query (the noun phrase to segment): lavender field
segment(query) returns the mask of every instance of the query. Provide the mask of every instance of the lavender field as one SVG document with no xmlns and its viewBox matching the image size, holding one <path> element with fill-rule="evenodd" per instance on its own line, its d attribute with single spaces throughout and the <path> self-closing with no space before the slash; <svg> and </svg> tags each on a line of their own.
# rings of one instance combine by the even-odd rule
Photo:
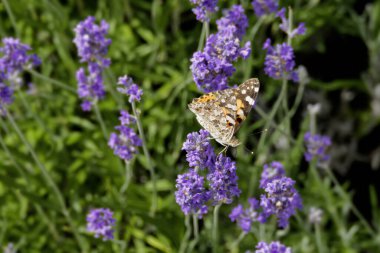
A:
<svg viewBox="0 0 380 253">
<path fill-rule="evenodd" d="M 380 247 L 380 1 L 342 0 L 231 0 L 0 0 L 0 251 L 5 253 L 74 252 L 188 253 L 192 252 L 273 253 L 379 253 Z"/>
</svg>

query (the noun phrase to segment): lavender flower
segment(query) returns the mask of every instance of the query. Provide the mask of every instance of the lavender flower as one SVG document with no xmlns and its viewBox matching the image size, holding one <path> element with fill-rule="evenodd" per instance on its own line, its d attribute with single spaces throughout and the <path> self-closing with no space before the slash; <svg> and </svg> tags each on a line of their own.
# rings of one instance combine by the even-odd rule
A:
<svg viewBox="0 0 380 253">
<path fill-rule="evenodd" d="M 106 208 L 97 208 L 99 209 L 95 209 L 91 210 L 87 216 L 87 231 L 93 233 L 94 233 L 96 238 L 102 237 L 104 241 L 113 239 L 113 227 L 115 224 L 115 220 L 113 217 L 113 213 L 110 209 Z"/>
<path fill-rule="evenodd" d="M 332 143 L 330 137 L 316 134 L 314 135 L 313 136 L 310 132 L 306 132 L 304 136 L 304 140 L 306 145 L 306 149 L 307 149 L 304 155 L 306 160 L 309 162 L 314 158 L 316 158 L 318 162 L 322 162 L 327 161 L 330 157 L 327 153 L 326 155 L 327 150 Z"/>
<path fill-rule="evenodd" d="M 248 27 L 248 20 L 246 15 L 245 15 L 243 7 L 240 5 L 233 5 L 230 9 L 226 10 L 223 11 L 224 16 L 218 20 L 216 21 L 219 33 L 231 33 L 236 37 L 240 39 L 245 35 L 247 27 Z"/>
<path fill-rule="evenodd" d="M 291 248 L 285 246 L 279 242 L 277 241 L 275 241 L 268 244 L 264 242 L 260 242 L 257 244 L 255 253 L 292 253 L 292 252 Z"/>
<path fill-rule="evenodd" d="M 253 0 L 252 3 L 253 8 L 256 15 L 256 16 L 260 17 L 264 15 L 270 14 L 276 12 L 279 6 L 278 1 L 279 0 Z"/>
<path fill-rule="evenodd" d="M 135 119 L 129 115 L 127 111 L 121 111 L 121 115 L 119 118 L 121 125 L 115 127 L 116 130 L 119 131 L 119 134 L 115 133 L 111 133 L 110 138 L 108 142 L 109 147 L 113 149 L 115 155 L 119 156 L 122 160 L 128 161 L 132 159 L 134 154 L 138 153 L 137 147 L 142 146 L 142 141 L 132 128 L 128 126 L 135 123 Z"/>
<path fill-rule="evenodd" d="M 102 20 L 100 25 L 95 24 L 95 18 L 90 16 L 76 26 L 74 30 L 75 32 L 75 37 L 73 41 L 77 48 L 81 62 L 84 62 L 88 64 L 87 69 L 81 68 L 77 71 L 76 76 L 78 83 L 78 96 L 84 100 L 81 106 L 83 111 L 90 111 L 92 107 L 92 104 L 103 98 L 105 94 L 102 71 L 110 65 L 110 59 L 106 58 L 106 55 L 108 51 L 108 47 L 111 43 L 111 40 L 105 37 L 108 32 L 109 26 L 106 21 Z"/>
<path fill-rule="evenodd" d="M 207 176 L 207 180 L 209 181 L 213 205 L 224 203 L 229 204 L 233 202 L 233 197 L 238 197 L 242 191 L 239 190 L 237 182 L 238 178 L 236 174 L 236 167 L 235 162 L 228 157 L 224 157 L 221 153 L 217 158 L 214 165 L 210 168 L 210 172 Z"/>
<path fill-rule="evenodd" d="M 124 94 L 129 95 L 129 102 L 131 103 L 135 101 L 140 101 L 143 93 L 142 89 L 139 89 L 138 85 L 134 83 L 132 78 L 126 75 L 122 77 L 119 77 L 118 82 L 119 86 L 120 85 L 122 86 L 117 88 L 117 89 L 120 93 Z"/>
<path fill-rule="evenodd" d="M 268 195 L 261 195 L 260 205 L 262 209 L 262 213 L 261 213 L 259 218 L 261 222 L 265 222 L 268 217 L 272 215 L 276 215 L 278 219 L 279 225 L 281 227 L 287 227 L 290 216 L 294 215 L 296 210 L 302 208 L 302 201 L 298 193 L 294 187 L 295 181 L 287 177 L 281 177 L 283 178 L 273 180 L 266 185 L 264 190 Z"/>
<path fill-rule="evenodd" d="M 314 224 L 320 224 L 320 223 L 322 220 L 323 214 L 323 210 L 320 209 L 315 207 L 311 207 L 309 210 L 308 219 L 309 223 Z"/>
<path fill-rule="evenodd" d="M 196 170 L 190 168 L 189 172 L 178 176 L 176 182 L 176 190 L 175 195 L 176 201 L 180 206 L 185 215 L 193 214 L 197 214 L 200 219 L 208 210 L 206 203 L 210 198 L 210 192 L 205 189 L 204 184 L 204 177 L 199 175 Z"/>
<path fill-rule="evenodd" d="M 0 83 L 0 115 L 6 114 L 5 113 L 5 106 L 11 104 L 13 101 L 13 89 L 10 87 L 1 82 Z"/>
<path fill-rule="evenodd" d="M 207 22 L 209 21 L 209 17 L 208 14 L 211 13 L 216 12 L 218 9 L 217 4 L 218 0 L 190 0 L 190 2 L 196 6 L 192 9 L 194 14 L 196 15 L 196 19 L 202 22 Z"/>
<path fill-rule="evenodd" d="M 229 217 L 233 222 L 236 221 L 243 231 L 246 233 L 250 232 L 252 223 L 256 221 L 257 221 L 258 215 L 257 209 L 259 208 L 259 201 L 253 198 L 251 198 L 247 201 L 249 202 L 249 206 L 247 209 L 243 209 L 243 206 L 240 204 L 233 209 L 230 214 Z"/>
<path fill-rule="evenodd" d="M 14 89 L 19 88 L 22 84 L 22 79 L 21 75 L 24 69 L 30 69 L 37 66 L 41 64 L 40 60 L 35 54 L 29 55 L 28 52 L 32 49 L 28 45 L 20 43 L 19 39 L 11 38 L 3 38 L 2 41 L 4 45 L 0 49 L 0 53 L 3 55 L 0 59 L 0 115 L 5 113 L 5 106 L 11 104 L 13 101 L 13 97 Z"/>
<path fill-rule="evenodd" d="M 100 25 L 95 25 L 95 17 L 89 16 L 85 20 L 80 22 L 74 29 L 75 33 L 75 37 L 73 41 L 76 46 L 78 50 L 78 54 L 81 58 L 81 62 L 95 62 L 99 65 L 107 68 L 110 64 L 110 60 L 106 56 L 108 51 L 108 47 L 111 43 L 111 39 L 104 37 L 107 35 L 109 27 L 108 23 L 104 20 L 101 21 Z"/>
<path fill-rule="evenodd" d="M 218 32 L 215 34 L 211 34 L 207 39 L 205 47 L 203 51 L 195 52 L 191 60 L 192 63 L 190 67 L 193 75 L 193 78 L 199 89 L 205 92 L 220 90 L 228 88 L 227 80 L 236 70 L 231 64 L 241 58 L 246 59 L 250 53 L 250 42 L 247 42 L 244 47 L 240 47 L 240 38 L 245 32 L 247 25 L 247 18 L 245 15 L 241 6 L 235 5 L 229 10 L 224 11 L 224 17 L 217 21 L 218 27 Z"/>
<path fill-rule="evenodd" d="M 83 111 L 90 111 L 92 108 L 93 102 L 97 101 L 103 98 L 105 94 L 103 83 L 102 70 L 99 65 L 92 63 L 91 62 L 88 68 L 89 75 L 87 76 L 84 68 L 80 68 L 76 73 L 76 78 L 78 82 L 78 87 L 77 91 L 79 97 L 84 99 L 81 105 Z"/>
<path fill-rule="evenodd" d="M 289 30 L 289 24 L 288 20 L 285 16 L 286 9 L 284 8 L 282 8 L 276 15 L 276 16 L 281 18 L 282 23 L 280 25 L 280 29 L 283 31 L 291 38 L 295 37 L 296 35 L 300 35 L 305 34 L 306 30 L 305 24 L 304 23 L 300 23 L 295 29 L 291 30 Z"/>
<path fill-rule="evenodd" d="M 186 140 L 183 144 L 182 150 L 186 150 L 186 159 L 189 163 L 189 167 L 204 169 L 212 166 L 215 161 L 216 156 L 209 140 L 210 134 L 205 130 L 202 129 L 198 132 L 189 133 Z"/>
<path fill-rule="evenodd" d="M 293 48 L 286 43 L 278 44 L 274 47 L 271 44 L 271 40 L 268 38 L 264 44 L 263 48 L 267 50 L 267 53 L 264 64 L 265 66 L 264 70 L 267 75 L 275 79 L 281 79 L 284 77 L 288 79 L 292 79 L 294 82 L 298 82 L 299 78 L 298 79 L 298 74 L 294 69 L 295 65 Z"/>
<path fill-rule="evenodd" d="M 260 188 L 265 188 L 267 184 L 275 179 L 278 179 L 284 176 L 285 176 L 285 171 L 283 166 L 280 162 L 274 161 L 273 162 L 269 164 L 265 164 L 264 167 L 263 171 L 261 175 L 260 184 Z"/>
</svg>

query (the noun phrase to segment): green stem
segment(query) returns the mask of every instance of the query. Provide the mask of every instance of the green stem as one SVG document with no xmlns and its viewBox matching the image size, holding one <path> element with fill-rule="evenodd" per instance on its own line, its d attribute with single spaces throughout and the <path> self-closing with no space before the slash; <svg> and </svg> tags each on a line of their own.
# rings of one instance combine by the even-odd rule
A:
<svg viewBox="0 0 380 253">
<path fill-rule="evenodd" d="M 97 119 L 101 127 L 103 135 L 106 141 L 107 139 L 108 141 L 109 135 L 101 114 L 99 109 L 97 101 L 95 101 L 94 104 L 94 109 L 96 116 Z"/>
<path fill-rule="evenodd" d="M 189 246 L 189 248 L 187 252 L 193 252 L 194 247 L 195 247 L 199 240 L 199 236 L 198 219 L 197 217 L 194 213 L 192 217 L 193 219 L 193 224 L 194 234 L 194 238 L 191 242 Z"/>
<path fill-rule="evenodd" d="M 247 233 L 243 231 L 236 240 L 231 243 L 231 250 L 233 251 L 237 249 L 238 247 L 238 246 L 242 240 L 243 240 Z"/>
<path fill-rule="evenodd" d="M 348 203 L 350 207 L 353 212 L 357 217 L 362 224 L 366 229 L 373 237 L 373 238 L 377 237 L 377 235 L 376 231 L 372 228 L 368 222 L 357 208 L 352 201 L 350 197 L 343 188 L 329 168 L 327 168 L 326 171 L 331 181 L 334 183 L 335 187 L 337 187 L 338 191 L 341 196 L 341 197 L 345 199 L 346 203 Z"/>
<path fill-rule="evenodd" d="M 325 252 L 324 249 L 324 245 L 322 244 L 321 233 L 319 224 L 315 224 L 315 238 L 318 250 L 319 253 L 321 253 Z"/>
<path fill-rule="evenodd" d="M 214 253 L 219 253 L 218 248 L 219 244 L 218 231 L 218 222 L 219 210 L 221 206 L 221 204 L 219 204 L 215 206 L 213 214 L 213 221 L 212 236 L 212 240 L 213 244 L 212 251 Z"/>
<path fill-rule="evenodd" d="M 287 115 L 290 120 L 294 115 L 300 104 L 301 103 L 304 92 L 305 87 L 305 83 L 303 82 L 301 82 L 298 87 L 297 94 L 295 100 L 295 101 L 292 107 Z"/>
<path fill-rule="evenodd" d="M 128 189 L 132 176 L 132 172 L 130 164 L 131 163 L 126 161 L 125 164 L 125 178 L 124 183 L 121 188 L 120 191 L 121 194 L 126 193 L 124 192 Z"/>
<path fill-rule="evenodd" d="M 38 78 L 47 82 L 49 82 L 57 86 L 58 87 L 74 93 L 76 93 L 76 89 L 62 82 L 57 80 L 43 75 L 31 69 L 28 69 L 27 72 L 31 74 L 37 78 Z"/>
<path fill-rule="evenodd" d="M 79 234 L 76 227 L 73 222 L 71 218 L 63 197 L 59 189 L 44 166 L 39 159 L 30 143 L 27 140 L 23 134 L 14 120 L 10 112 L 5 111 L 7 117 L 12 126 L 24 144 L 35 161 L 48 185 L 50 186 L 57 199 L 60 206 L 62 212 L 70 226 L 79 245 L 82 251 L 83 252 L 87 252 L 84 242 L 82 238 Z"/>
<path fill-rule="evenodd" d="M 185 253 L 189 239 L 190 239 L 191 232 L 190 217 L 189 215 L 186 215 L 185 220 L 186 231 L 184 236 L 181 242 L 180 246 L 179 253 Z"/>
<path fill-rule="evenodd" d="M 116 85 L 112 85 L 112 84 L 116 84 L 117 81 L 113 72 L 108 68 L 105 70 L 105 74 L 109 82 L 107 83 L 111 84 L 109 86 L 109 90 L 112 96 L 116 102 L 118 106 L 118 109 L 121 110 L 124 106 L 124 102 L 122 96 L 118 93 L 116 89 L 115 90 Z"/>
<path fill-rule="evenodd" d="M 2 0 L 2 1 L 7 12 L 10 20 L 11 22 L 17 38 L 20 38 L 20 34 L 18 28 L 17 30 L 16 20 L 14 16 L 12 11 L 8 2 L 8 0 Z"/>
<path fill-rule="evenodd" d="M 296 141 L 292 136 L 288 136 L 288 133 L 286 132 L 282 129 L 279 126 L 276 122 L 272 121 L 272 127 L 276 128 L 276 130 L 280 132 L 290 140 L 290 142 L 295 143 L 296 143 Z M 267 120 L 270 117 L 257 105 L 255 105 L 254 109 L 261 117 Z M 264 129 L 264 131 L 267 131 L 267 129 Z"/>
<path fill-rule="evenodd" d="M 200 39 L 198 43 L 197 51 L 200 51 L 203 47 L 205 44 L 208 37 L 209 29 L 209 23 L 207 22 L 203 22 L 202 30 L 201 32 Z"/>
<path fill-rule="evenodd" d="M 157 190 L 155 172 L 153 164 L 151 158 L 150 154 L 146 145 L 145 135 L 142 126 L 139 116 L 137 112 L 135 103 L 133 100 L 132 104 L 132 108 L 134 116 L 135 116 L 137 125 L 141 140 L 142 140 L 142 146 L 144 154 L 146 158 L 152 182 L 152 191 L 153 189 L 152 196 L 152 201 L 151 208 L 150 212 L 152 216 L 154 216 L 157 208 Z"/>
<path fill-rule="evenodd" d="M 243 80 L 247 80 L 250 77 L 253 64 L 254 61 L 253 52 L 251 52 L 251 56 L 249 57 L 247 62 L 245 65 L 244 73 L 244 77 Z M 249 37 L 251 41 L 254 41 L 255 37 L 265 18 L 265 16 L 261 16 L 263 17 L 260 17 L 252 28 L 250 32 Z"/>
</svg>

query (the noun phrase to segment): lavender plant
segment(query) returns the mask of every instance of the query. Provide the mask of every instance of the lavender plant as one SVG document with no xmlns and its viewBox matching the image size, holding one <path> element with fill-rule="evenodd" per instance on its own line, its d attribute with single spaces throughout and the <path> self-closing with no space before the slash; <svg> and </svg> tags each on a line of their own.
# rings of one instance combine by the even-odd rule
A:
<svg viewBox="0 0 380 253">
<path fill-rule="evenodd" d="M 91 233 L 93 233 L 96 238 L 102 237 L 103 240 L 110 240 L 114 238 L 113 233 L 113 227 L 115 224 L 115 220 L 113 217 L 113 213 L 110 209 L 104 208 L 97 208 L 99 209 L 94 209 L 89 212 L 87 216 L 87 231 Z"/>
<path fill-rule="evenodd" d="M 90 111 L 94 103 L 104 98 L 105 92 L 103 81 L 103 70 L 109 66 L 111 62 L 107 57 L 108 48 L 111 43 L 111 39 L 106 38 L 109 28 L 108 23 L 104 20 L 101 21 L 100 25 L 95 24 L 95 17 L 89 16 L 85 20 L 80 22 L 75 28 L 75 37 L 73 41 L 77 48 L 80 61 L 88 64 L 86 69 L 82 67 L 76 72 L 76 77 L 78 84 L 78 96 L 83 99 L 81 106 L 83 111 Z"/>
<path fill-rule="evenodd" d="M 165 1 L 99 1 L 94 5 L 77 3 L 62 5 L 58 0 L 43 4 L 35 0 L 4 1 L 0 3 L 0 32 L 3 42 L 0 48 L 0 165 L 1 234 L 0 247 L 6 251 L 29 252 L 199 252 L 379 252 L 378 190 L 379 146 L 376 141 L 378 126 L 379 61 L 378 20 L 380 4 L 354 1 L 327 1 L 297 2 L 291 7 L 288 2 L 273 0 L 240 1 L 240 5 L 215 0 Z M 218 153 L 222 148 L 198 125 L 186 105 L 201 93 L 225 89 L 252 77 L 258 77 L 261 87 L 255 104 L 238 133 L 242 146 Z M 93 206 L 101 207 L 87 212 L 82 211 Z M 128 72 L 137 82 L 129 76 L 114 78 Z M 95 111 L 84 117 L 83 111 Z M 110 133 L 106 126 L 116 126 Z M 221 105 L 212 98 L 216 108 Z M 33 49 L 20 41 L 33 45 Z M 80 97 L 81 108 L 76 104 Z"/>
<path fill-rule="evenodd" d="M 6 113 L 6 106 L 11 104 L 13 102 L 14 98 L 13 99 L 14 90 L 19 89 L 23 83 L 22 75 L 25 70 L 34 68 L 41 64 L 41 61 L 37 55 L 33 54 L 27 54 L 31 49 L 31 47 L 27 45 L 20 42 L 19 39 L 9 37 L 1 39 L 4 46 L 0 47 L 0 52 L 2 55 L 0 59 L 0 115 Z"/>
</svg>

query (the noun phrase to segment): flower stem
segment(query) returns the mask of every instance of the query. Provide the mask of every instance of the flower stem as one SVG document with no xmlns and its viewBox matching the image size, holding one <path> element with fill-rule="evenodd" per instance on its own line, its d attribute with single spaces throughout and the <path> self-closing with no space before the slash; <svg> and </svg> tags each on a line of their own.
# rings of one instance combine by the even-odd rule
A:
<svg viewBox="0 0 380 253">
<path fill-rule="evenodd" d="M 82 251 L 83 252 L 87 252 L 87 248 L 84 243 L 83 239 L 79 234 L 76 227 L 73 222 L 70 215 L 66 205 L 62 194 L 57 186 L 44 166 L 39 159 L 31 145 L 27 140 L 23 134 L 14 120 L 11 114 L 7 111 L 5 111 L 7 117 L 9 121 L 19 137 L 27 148 L 29 152 L 35 161 L 48 185 L 50 186 L 57 199 L 60 206 L 63 214 L 69 224 L 78 243 Z"/>
<path fill-rule="evenodd" d="M 202 30 L 201 33 L 199 43 L 198 41 L 198 46 L 197 51 L 200 51 L 204 46 L 207 40 L 209 31 L 209 23 L 207 22 L 203 22 Z"/>
<path fill-rule="evenodd" d="M 125 178 L 124 183 L 121 188 L 120 191 L 121 194 L 126 193 L 124 192 L 128 189 L 132 176 L 132 170 L 130 164 L 130 162 L 125 162 Z"/>
<path fill-rule="evenodd" d="M 189 241 L 191 233 L 190 216 L 188 215 L 186 215 L 185 220 L 186 231 L 184 236 L 181 242 L 180 246 L 179 253 L 185 253 L 187 246 L 187 242 Z"/>
<path fill-rule="evenodd" d="M 114 85 L 109 85 L 109 90 L 111 94 L 111 95 L 117 103 L 118 107 L 119 111 L 120 110 L 124 107 L 124 103 L 123 99 L 118 92 L 116 92 Z M 106 69 L 105 69 L 104 73 L 110 84 L 115 84 L 117 81 L 113 72 L 108 68 Z"/>
<path fill-rule="evenodd" d="M 157 207 L 157 195 L 156 180 L 154 167 L 151 158 L 150 154 L 146 145 L 145 135 L 140 120 L 139 116 L 137 112 L 135 102 L 132 102 L 132 108 L 134 116 L 135 116 L 137 125 L 141 140 L 142 140 L 142 145 L 143 151 L 145 155 L 150 173 L 151 178 L 152 182 L 152 201 L 151 205 L 150 214 L 154 217 Z"/>
<path fill-rule="evenodd" d="M 194 247 L 195 247 L 199 240 L 199 235 L 198 220 L 197 216 L 195 214 L 192 216 L 193 220 L 194 237 L 194 238 L 191 242 L 189 246 L 188 252 L 193 252 Z"/>
<path fill-rule="evenodd" d="M 218 222 L 219 210 L 221 206 L 221 204 L 219 204 L 215 206 L 213 214 L 213 220 L 212 237 L 212 241 L 213 245 L 212 250 L 213 253 L 218 253 L 219 240 L 218 235 Z"/>
<path fill-rule="evenodd" d="M 107 129 L 104 122 L 99 109 L 97 101 L 95 101 L 94 105 L 94 109 L 95 111 L 96 117 L 101 127 L 102 131 L 103 134 L 105 139 L 108 140 L 109 136 L 108 134 Z"/>
<path fill-rule="evenodd" d="M 2 0 L 3 3 L 7 13 L 8 13 L 9 18 L 11 22 L 16 35 L 16 37 L 20 38 L 20 34 L 16 24 L 16 21 L 12 11 L 8 2 L 8 0 Z"/>
<path fill-rule="evenodd" d="M 324 249 L 324 245 L 322 243 L 321 235 L 320 226 L 319 224 L 315 224 L 315 237 L 318 250 L 319 253 L 321 253 L 325 252 Z"/>
<path fill-rule="evenodd" d="M 247 233 L 243 231 L 236 240 L 231 243 L 231 251 L 235 251 L 238 247 L 238 246 L 242 240 L 243 240 Z"/>
<path fill-rule="evenodd" d="M 62 82 L 52 78 L 48 77 L 37 72 L 31 69 L 28 69 L 27 72 L 31 74 L 37 78 L 41 79 L 47 82 L 49 82 L 55 85 L 60 88 L 62 88 L 66 90 L 71 92 L 76 93 L 76 89 Z"/>
<path fill-rule="evenodd" d="M 243 80 L 247 80 L 250 77 L 254 60 L 253 54 L 251 51 L 251 56 L 249 57 L 247 62 L 245 65 L 244 73 L 244 77 Z M 263 17 L 260 17 L 250 31 L 250 33 L 248 37 L 252 41 L 254 41 L 255 37 L 265 18 L 265 16 L 261 16 Z"/>
</svg>

